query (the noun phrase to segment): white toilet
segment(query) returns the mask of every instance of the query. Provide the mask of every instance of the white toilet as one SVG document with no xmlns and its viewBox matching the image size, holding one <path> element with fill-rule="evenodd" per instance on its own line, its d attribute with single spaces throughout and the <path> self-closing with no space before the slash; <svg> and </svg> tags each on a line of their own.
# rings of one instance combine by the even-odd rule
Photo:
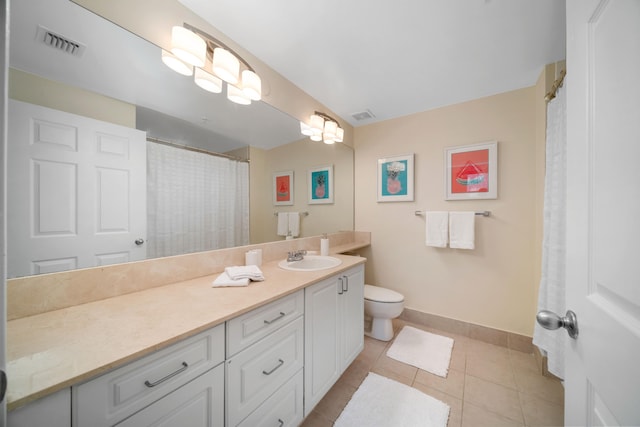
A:
<svg viewBox="0 0 640 427">
<path fill-rule="evenodd" d="M 392 290 L 381 287 L 365 284 L 364 287 L 364 303 L 365 321 L 369 317 L 371 318 L 371 325 L 369 329 L 366 321 L 365 324 L 365 335 L 383 341 L 388 341 L 392 339 L 394 334 L 393 332 L 392 319 L 397 317 L 402 313 L 404 306 L 404 296 L 401 294 Z"/>
</svg>

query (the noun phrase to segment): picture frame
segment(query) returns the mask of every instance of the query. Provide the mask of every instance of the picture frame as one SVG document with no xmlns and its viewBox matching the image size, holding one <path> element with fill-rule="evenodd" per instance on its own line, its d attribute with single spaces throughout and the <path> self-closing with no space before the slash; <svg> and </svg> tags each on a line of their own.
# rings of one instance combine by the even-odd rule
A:
<svg viewBox="0 0 640 427">
<path fill-rule="evenodd" d="M 275 206 L 292 205 L 294 204 L 294 171 L 283 171 L 273 173 L 273 203 Z"/>
<path fill-rule="evenodd" d="M 377 202 L 401 202 L 414 200 L 414 153 L 410 154 L 377 159 Z"/>
<path fill-rule="evenodd" d="M 494 199 L 498 198 L 498 141 L 491 141 L 482 143 L 446 148 L 444 153 L 445 159 L 445 200 Z"/>
<path fill-rule="evenodd" d="M 308 204 L 329 204 L 334 203 L 333 165 L 329 165 L 327 166 L 322 166 L 311 169 L 308 172 Z"/>
</svg>

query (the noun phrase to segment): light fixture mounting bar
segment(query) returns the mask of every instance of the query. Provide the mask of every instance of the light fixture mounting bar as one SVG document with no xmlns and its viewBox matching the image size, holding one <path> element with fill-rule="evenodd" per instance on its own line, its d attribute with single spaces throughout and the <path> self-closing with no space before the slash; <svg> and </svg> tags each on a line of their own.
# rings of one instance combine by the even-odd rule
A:
<svg viewBox="0 0 640 427">
<path fill-rule="evenodd" d="M 319 116 L 326 120 L 332 121 L 338 124 L 339 124 L 338 120 L 327 114 L 319 111 L 315 111 L 314 114 Z"/>
<path fill-rule="evenodd" d="M 255 73 L 255 71 L 247 61 L 240 55 L 234 50 L 227 45 L 216 38 L 198 28 L 191 25 L 187 23 L 183 23 L 184 27 L 194 32 L 204 38 L 206 42 L 213 44 L 216 47 L 220 47 L 230 52 L 249 70 Z"/>
</svg>

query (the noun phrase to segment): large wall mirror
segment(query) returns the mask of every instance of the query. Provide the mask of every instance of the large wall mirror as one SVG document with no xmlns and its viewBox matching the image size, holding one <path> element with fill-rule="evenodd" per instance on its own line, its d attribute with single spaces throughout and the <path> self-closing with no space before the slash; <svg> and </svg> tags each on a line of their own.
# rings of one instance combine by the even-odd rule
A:
<svg viewBox="0 0 640 427">
<path fill-rule="evenodd" d="M 11 24 L 9 86 L 9 123 L 17 104 L 26 103 L 74 114 L 144 132 L 146 139 L 158 142 L 169 142 L 210 152 L 225 154 L 248 169 L 246 212 L 231 215 L 246 215 L 249 231 L 242 244 L 266 242 L 285 238 L 277 234 L 278 212 L 301 212 L 300 237 L 353 229 L 353 149 L 343 143 L 330 146 L 304 139 L 300 134 L 298 120 L 259 100 L 248 106 L 233 104 L 222 94 L 211 94 L 197 87 L 191 78 L 179 75 L 161 63 L 161 48 L 69 0 L 20 0 L 11 4 Z M 309 204 L 307 198 L 309 170 L 330 165 L 333 171 L 335 196 L 332 204 Z M 9 179 L 8 199 L 23 198 L 29 203 L 37 203 L 29 176 L 40 173 L 40 183 L 50 174 L 49 184 L 58 180 L 57 169 L 39 168 L 31 158 L 31 165 L 23 171 L 25 179 Z M 293 172 L 293 204 L 284 206 L 273 204 L 273 175 L 282 172 Z M 45 44 L 47 32 L 80 43 L 80 54 L 71 54 Z M 58 270 L 35 270 L 28 265 L 12 270 L 12 252 L 17 249 L 8 239 L 9 278 Z M 34 218 L 17 218 L 9 208 L 8 229 L 25 220 L 29 231 L 33 228 Z M 132 261 L 115 257 L 103 264 Z M 223 185 L 234 187 L 236 181 L 226 181 Z M 79 221 L 83 212 L 77 211 L 74 221 Z M 11 137 L 8 163 L 12 163 Z M 207 247 L 196 250 L 217 249 L 221 247 Z M 48 200 L 55 204 L 63 201 Z M 36 247 L 43 246 L 36 240 Z"/>
</svg>

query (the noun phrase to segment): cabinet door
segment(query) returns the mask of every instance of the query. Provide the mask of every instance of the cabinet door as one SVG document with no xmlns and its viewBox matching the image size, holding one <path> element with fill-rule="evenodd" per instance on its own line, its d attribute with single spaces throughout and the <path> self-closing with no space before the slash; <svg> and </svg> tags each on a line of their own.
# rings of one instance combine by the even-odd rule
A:
<svg viewBox="0 0 640 427">
<path fill-rule="evenodd" d="M 7 427 L 35 427 L 39 426 L 56 427 L 71 427 L 71 390 L 66 388 L 15 410 L 8 412 L 7 419 Z"/>
<path fill-rule="evenodd" d="M 361 266 L 354 269 L 350 270 L 338 278 L 343 282 L 343 293 L 340 298 L 341 302 L 341 314 L 340 325 L 342 329 L 341 354 L 340 362 L 343 372 L 351 364 L 362 350 L 364 346 L 364 272 Z"/>
<path fill-rule="evenodd" d="M 340 376 L 341 372 L 339 357 L 340 335 L 339 330 L 339 308 L 342 291 L 341 285 L 335 277 L 320 282 L 309 287 L 305 291 L 305 412 L 305 416 L 307 416 Z"/>
<path fill-rule="evenodd" d="M 119 423 L 118 427 L 172 426 L 189 427 L 224 427 L 224 364 L 221 364 L 211 370 L 188 383 L 151 405 Z"/>
</svg>

